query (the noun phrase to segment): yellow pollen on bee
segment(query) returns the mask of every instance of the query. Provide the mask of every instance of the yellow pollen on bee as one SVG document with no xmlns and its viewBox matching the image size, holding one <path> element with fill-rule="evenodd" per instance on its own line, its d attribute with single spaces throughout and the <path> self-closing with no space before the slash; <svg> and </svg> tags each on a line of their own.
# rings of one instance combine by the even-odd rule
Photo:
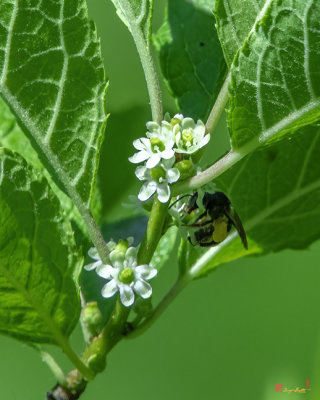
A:
<svg viewBox="0 0 320 400">
<path fill-rule="evenodd" d="M 212 235 L 212 239 L 217 243 L 219 243 L 226 239 L 229 233 L 228 230 L 228 219 L 224 216 L 222 216 L 218 218 L 213 222 L 214 227 L 214 231 Z"/>
</svg>

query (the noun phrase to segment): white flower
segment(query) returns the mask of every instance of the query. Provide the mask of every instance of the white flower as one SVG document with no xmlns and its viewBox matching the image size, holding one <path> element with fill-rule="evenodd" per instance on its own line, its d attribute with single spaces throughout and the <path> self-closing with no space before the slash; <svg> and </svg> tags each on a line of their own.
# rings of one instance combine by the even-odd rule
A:
<svg viewBox="0 0 320 400">
<path fill-rule="evenodd" d="M 146 181 L 142 186 L 138 195 L 139 200 L 144 201 L 148 200 L 156 191 L 160 202 L 165 203 L 169 200 L 170 196 L 170 189 L 169 184 L 176 182 L 180 176 L 180 171 L 176 168 L 171 168 L 175 161 L 175 157 L 170 158 L 172 159 L 166 160 L 162 160 L 161 165 L 149 170 L 146 166 L 141 166 L 137 167 L 135 173 L 139 180 Z"/>
<path fill-rule="evenodd" d="M 103 297 L 108 298 L 112 297 L 115 293 L 120 292 L 120 299 L 123 305 L 127 307 L 131 306 L 134 303 L 135 293 L 139 295 L 144 299 L 149 298 L 152 294 L 152 287 L 147 281 L 153 278 L 157 275 L 157 270 L 149 265 L 137 265 L 137 248 L 129 247 L 125 253 L 117 251 L 112 251 L 109 256 L 111 265 L 103 265 L 96 269 L 97 274 L 102 277 L 110 281 L 103 286 L 101 293 Z"/>
<path fill-rule="evenodd" d="M 210 139 L 210 135 L 205 132 L 205 126 L 201 120 L 198 120 L 197 125 L 192 118 L 183 118 L 181 122 L 180 128 L 175 136 L 176 144 L 177 148 L 174 150 L 178 153 L 182 153 L 191 154 L 195 152 L 204 146 L 208 143 Z M 181 115 L 178 116 L 181 117 Z"/>
<path fill-rule="evenodd" d="M 93 247 L 89 249 L 88 253 L 89 257 L 96 261 L 85 266 L 84 265 L 84 269 L 88 271 L 93 271 L 91 270 L 97 269 L 103 265 L 103 264 L 102 260 L 101 260 L 97 250 L 95 247 Z M 117 251 L 116 249 L 117 243 L 111 239 L 110 241 L 106 243 L 107 249 L 108 247 L 109 252 Z M 134 238 L 132 237 L 128 237 L 126 241 L 127 242 L 127 246 L 131 246 L 134 242 Z"/>
<path fill-rule="evenodd" d="M 174 145 L 174 139 L 175 135 L 172 126 L 166 121 L 162 121 L 161 126 L 157 123 L 151 121 L 146 124 L 148 131 L 146 134 L 148 138 L 142 138 L 138 139 L 133 142 L 133 146 L 139 151 L 129 158 L 129 161 L 133 163 L 139 163 L 145 161 L 147 168 L 152 168 L 156 166 L 163 159 L 171 159 L 174 155 L 174 150 L 172 149 Z"/>
<path fill-rule="evenodd" d="M 89 264 L 83 267 L 88 271 L 90 271 L 95 269 L 103 264 L 101 259 L 96 248 L 94 247 L 89 249 L 88 254 L 93 260 L 95 260 L 94 262 Z"/>
</svg>

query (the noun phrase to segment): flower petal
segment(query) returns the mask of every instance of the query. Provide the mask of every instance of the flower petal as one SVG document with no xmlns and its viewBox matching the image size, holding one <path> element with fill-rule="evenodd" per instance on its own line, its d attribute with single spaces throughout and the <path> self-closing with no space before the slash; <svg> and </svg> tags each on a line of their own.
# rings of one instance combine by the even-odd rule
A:
<svg viewBox="0 0 320 400">
<path fill-rule="evenodd" d="M 169 183 L 173 183 L 177 181 L 179 179 L 180 175 L 180 171 L 176 168 L 172 168 L 167 171 L 167 179 Z"/>
<path fill-rule="evenodd" d="M 152 181 L 150 181 L 143 184 L 138 195 L 139 200 L 141 201 L 145 201 L 151 197 L 155 192 L 157 188 L 157 186 L 156 182 Z"/>
<path fill-rule="evenodd" d="M 160 128 L 159 124 L 153 121 L 150 121 L 146 123 L 146 126 L 149 132 L 152 133 L 158 133 L 158 132 Z M 148 132 L 147 135 L 148 137 Z"/>
<path fill-rule="evenodd" d="M 175 162 L 175 157 L 173 157 L 169 159 L 163 159 L 161 163 L 164 169 L 167 170 L 171 168 Z"/>
<path fill-rule="evenodd" d="M 126 252 L 125 257 L 128 258 L 136 258 L 138 249 L 137 247 L 129 247 Z"/>
<path fill-rule="evenodd" d="M 84 266 L 84 269 L 88 271 L 92 271 L 93 270 L 101 265 L 102 265 L 102 261 L 100 260 L 96 261 L 94 263 L 90 263 L 90 264 Z"/>
<path fill-rule="evenodd" d="M 164 115 L 164 119 L 165 121 L 170 122 L 171 120 L 170 113 L 168 112 L 167 111 Z"/>
<path fill-rule="evenodd" d="M 112 239 L 108 242 L 106 243 L 108 244 L 106 244 L 109 251 L 111 252 L 116 246 L 116 242 Z"/>
<path fill-rule="evenodd" d="M 145 146 L 146 147 L 143 142 L 142 139 L 143 138 L 140 138 L 133 141 L 133 146 L 138 150 L 145 150 Z"/>
<path fill-rule="evenodd" d="M 158 184 L 157 187 L 157 192 L 158 198 L 161 203 L 167 203 L 170 197 L 170 189 L 168 184 L 166 183 L 162 184 Z"/>
<path fill-rule="evenodd" d="M 133 236 L 129 236 L 128 238 L 127 236 L 127 241 L 129 246 L 131 246 L 134 242 L 134 237 Z"/>
<path fill-rule="evenodd" d="M 144 150 L 142 150 L 132 155 L 134 156 L 129 157 L 129 161 L 135 164 L 142 162 L 146 160 L 150 157 L 150 153 Z"/>
<path fill-rule="evenodd" d="M 198 146 L 198 148 L 200 148 L 204 146 L 208 143 L 210 139 L 210 135 L 208 134 L 204 136 L 200 142 Z"/>
<path fill-rule="evenodd" d="M 125 307 L 127 307 L 131 306 L 134 302 L 134 294 L 133 290 L 129 285 L 125 284 L 120 284 L 119 287 L 120 295 L 120 299 L 122 303 Z"/>
<path fill-rule="evenodd" d="M 186 129 L 190 128 L 194 129 L 195 127 L 195 123 L 193 119 L 191 118 L 184 118 L 182 121 L 181 125 L 183 130 Z"/>
<path fill-rule="evenodd" d="M 93 247 L 89 249 L 88 254 L 90 257 L 91 258 L 95 260 L 100 260 L 100 259 L 97 249 L 94 247 Z"/>
<path fill-rule="evenodd" d="M 161 158 L 159 154 L 158 153 L 154 153 L 148 160 L 146 163 L 146 167 L 149 169 L 151 169 L 153 168 L 160 162 Z"/>
<path fill-rule="evenodd" d="M 155 277 L 156 276 L 158 271 L 154 268 L 149 265 L 145 264 L 144 265 L 140 265 L 136 267 L 135 271 L 138 273 L 136 274 L 140 277 L 137 279 L 141 278 L 147 280 L 149 280 Z"/>
<path fill-rule="evenodd" d="M 168 149 L 164 150 L 161 154 L 161 157 L 164 159 L 171 159 L 174 155 L 174 150 L 170 149 Z M 173 144 L 173 141 L 172 142 Z"/>
<path fill-rule="evenodd" d="M 176 116 L 175 114 L 173 118 L 180 119 L 182 121 L 184 118 L 185 117 L 181 114 L 176 114 Z"/>
<path fill-rule="evenodd" d="M 119 268 L 119 266 L 121 266 L 123 262 L 125 257 L 124 253 L 116 249 L 109 254 L 109 258 L 111 262 L 111 263 L 114 267 Z"/>
<path fill-rule="evenodd" d="M 135 171 L 135 174 L 138 179 L 142 181 L 146 179 L 146 172 L 147 168 L 144 166 L 138 166 Z"/>
<path fill-rule="evenodd" d="M 115 274 L 115 270 L 111 265 L 107 265 L 103 264 L 98 267 L 97 266 L 96 272 L 99 276 L 106 279 L 110 279 L 113 278 L 114 272 Z"/>
<path fill-rule="evenodd" d="M 135 292 L 143 298 L 145 299 L 149 298 L 152 294 L 152 288 L 150 284 L 146 282 L 142 279 L 140 279 L 135 282 L 133 287 Z"/>
<path fill-rule="evenodd" d="M 113 279 L 112 280 L 105 284 L 102 289 L 101 292 L 102 296 L 105 298 L 109 298 L 113 296 L 118 290 L 118 286 L 116 281 L 117 280 Z"/>
</svg>

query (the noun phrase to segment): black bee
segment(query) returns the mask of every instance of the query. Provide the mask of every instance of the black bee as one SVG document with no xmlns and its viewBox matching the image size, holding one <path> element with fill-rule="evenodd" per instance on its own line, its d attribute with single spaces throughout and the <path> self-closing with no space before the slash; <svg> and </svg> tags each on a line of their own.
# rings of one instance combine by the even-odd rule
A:
<svg viewBox="0 0 320 400">
<path fill-rule="evenodd" d="M 246 234 L 241 221 L 238 215 L 233 208 L 229 199 L 224 193 L 220 192 L 210 193 L 206 192 L 203 197 L 202 203 L 205 210 L 201 215 L 199 215 L 194 222 L 186 225 L 190 227 L 200 228 L 194 232 L 195 243 L 192 242 L 190 235 L 188 237 L 189 242 L 193 245 L 198 245 L 202 247 L 207 247 L 214 246 L 222 242 L 228 235 L 233 225 L 236 228 L 238 232 L 244 247 L 248 249 Z M 197 192 L 190 196 L 190 198 L 184 210 L 186 215 L 190 215 L 196 213 L 199 208 L 197 204 L 198 194 Z"/>
</svg>

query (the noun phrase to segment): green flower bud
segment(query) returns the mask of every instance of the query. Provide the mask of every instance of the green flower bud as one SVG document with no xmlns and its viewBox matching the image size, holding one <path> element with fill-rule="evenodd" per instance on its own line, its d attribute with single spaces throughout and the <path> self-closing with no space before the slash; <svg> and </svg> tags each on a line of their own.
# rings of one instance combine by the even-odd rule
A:
<svg viewBox="0 0 320 400">
<path fill-rule="evenodd" d="M 165 146 L 163 142 L 158 138 L 156 137 L 154 137 L 150 139 L 150 141 L 151 147 L 153 152 L 155 153 L 158 151 L 163 151 L 165 150 Z"/>
<path fill-rule="evenodd" d="M 134 280 L 134 273 L 132 269 L 128 267 L 119 272 L 118 278 L 122 283 L 129 284 L 133 282 Z"/>
<path fill-rule="evenodd" d="M 178 162 L 173 166 L 175 167 L 179 170 L 180 174 L 180 179 L 182 180 L 191 177 L 195 172 L 194 166 L 191 160 L 187 159 L 185 160 L 183 160 Z"/>
<path fill-rule="evenodd" d="M 178 124 L 181 124 L 181 120 L 178 118 L 172 118 L 170 122 L 170 125 L 173 127 Z"/>
<path fill-rule="evenodd" d="M 120 239 L 118 242 L 118 243 L 115 248 L 115 250 L 116 250 L 124 254 L 125 254 L 128 248 L 128 241 L 123 239 Z"/>
<path fill-rule="evenodd" d="M 94 336 L 96 336 L 99 332 L 101 326 L 102 320 L 102 315 L 98 306 L 97 302 L 88 302 L 82 312 L 82 317 L 81 315 L 82 320 L 85 324 L 89 332 Z"/>
<path fill-rule="evenodd" d="M 164 179 L 166 178 L 166 174 L 165 170 L 161 167 L 155 167 L 150 170 L 150 174 L 152 178 L 153 179 L 158 182 L 160 182 L 160 178 Z"/>
</svg>

